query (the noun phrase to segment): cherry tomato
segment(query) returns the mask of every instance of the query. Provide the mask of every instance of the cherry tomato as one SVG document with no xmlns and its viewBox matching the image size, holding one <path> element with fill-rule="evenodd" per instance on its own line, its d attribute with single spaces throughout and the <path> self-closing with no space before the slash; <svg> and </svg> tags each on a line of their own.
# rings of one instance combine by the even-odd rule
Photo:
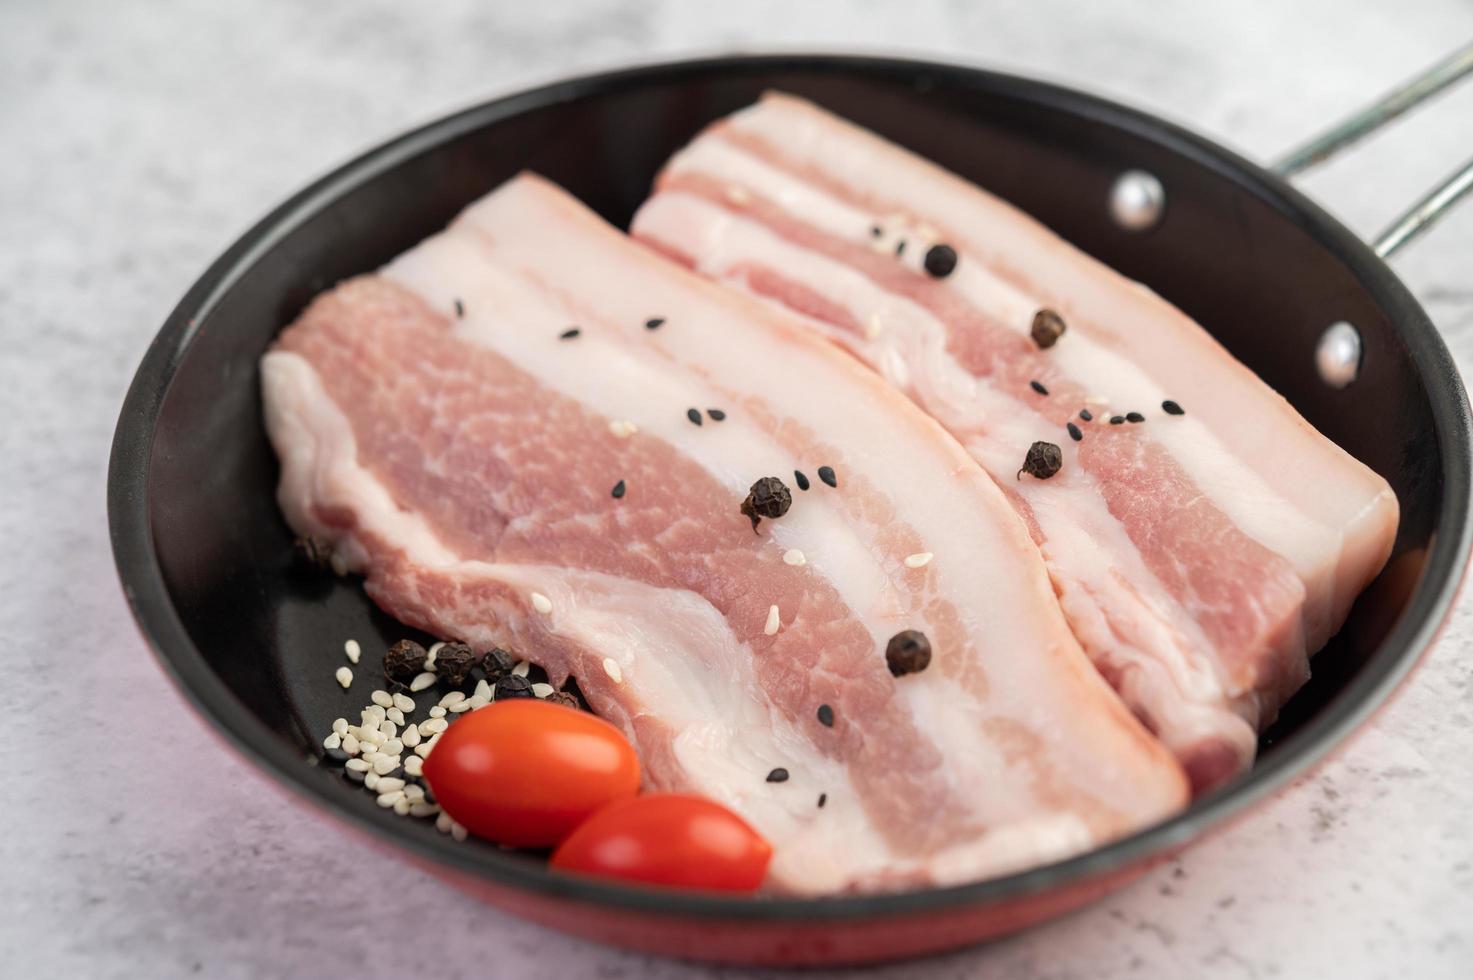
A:
<svg viewBox="0 0 1473 980">
<path fill-rule="evenodd" d="M 544 847 L 556 845 L 598 808 L 636 795 L 640 783 L 639 765 L 634 749 L 617 728 L 593 715 L 563 706 L 528 698 L 498 702 L 469 713 L 447 729 L 423 764 L 423 774 L 442 809 L 474 834 L 502 844 L 519 847 Z"/>
<path fill-rule="evenodd" d="M 722 805 L 700 797 L 678 794 L 650 794 L 613 804 L 590 817 L 559 846 L 551 860 L 552 866 L 563 870 L 670 886 L 750 893 L 761 885 L 772 854 L 772 846 L 737 815 Z"/>
</svg>

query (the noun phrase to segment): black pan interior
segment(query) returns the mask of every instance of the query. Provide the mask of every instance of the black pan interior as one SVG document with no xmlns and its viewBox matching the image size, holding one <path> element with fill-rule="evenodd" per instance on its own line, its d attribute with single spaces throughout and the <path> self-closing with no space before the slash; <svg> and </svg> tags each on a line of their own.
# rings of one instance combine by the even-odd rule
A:
<svg viewBox="0 0 1473 980">
<path fill-rule="evenodd" d="M 1267 736 L 1259 768 L 1162 832 L 1054 870 L 950 892 L 974 901 L 1097 869 L 1183 836 L 1287 779 L 1368 711 L 1419 652 L 1448 601 L 1466 551 L 1467 414 L 1457 374 L 1424 314 L 1380 261 L 1322 212 L 1251 165 L 1155 120 L 1075 93 L 974 70 L 873 59 L 791 57 L 716 60 L 638 70 L 558 85 L 464 112 L 370 153 L 284 205 L 224 256 L 176 310 L 145 362 L 120 422 L 110 490 L 115 544 L 123 577 L 145 629 L 186 691 L 246 749 L 322 802 L 440 859 L 452 847 L 427 825 L 392 816 L 315 760 L 314 748 L 334 718 L 362 708 L 384 646 L 409 633 L 371 606 L 358 585 L 292 565 L 291 536 L 273 502 L 276 466 L 261 428 L 256 363 L 272 338 L 320 290 L 347 276 L 373 269 L 443 226 L 464 205 L 525 167 L 545 174 L 622 227 L 645 196 L 661 162 L 706 123 L 773 88 L 800 93 L 917 151 L 1023 207 L 1075 243 L 1180 305 L 1288 399 L 1318 428 L 1390 480 L 1402 504 L 1402 521 L 1392 565 L 1357 605 L 1349 625 L 1315 660 L 1315 675 Z M 1106 204 L 1111 181 L 1131 166 L 1159 175 L 1170 199 L 1164 222 L 1148 234 L 1125 233 L 1111 223 Z M 617 888 L 555 882 L 534 861 L 473 844 L 456 851 L 458 866 L 560 893 L 637 901 Z M 1367 346 L 1362 377 L 1346 391 L 1331 390 L 1315 376 L 1313 349 L 1321 329 L 1342 318 L 1358 326 Z M 367 651 L 351 694 L 332 682 L 349 636 Z M 831 902 L 830 912 L 874 910 L 873 899 Z M 648 898 L 653 907 L 699 912 L 706 904 Z M 708 909 L 730 913 L 737 905 L 712 899 Z M 794 911 L 799 903 L 770 903 L 772 912 Z"/>
</svg>

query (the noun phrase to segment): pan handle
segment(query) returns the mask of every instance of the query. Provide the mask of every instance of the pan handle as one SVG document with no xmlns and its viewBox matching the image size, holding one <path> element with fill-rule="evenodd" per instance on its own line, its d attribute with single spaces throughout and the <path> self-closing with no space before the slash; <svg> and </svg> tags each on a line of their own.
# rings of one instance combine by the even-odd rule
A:
<svg viewBox="0 0 1473 980">
<path fill-rule="evenodd" d="M 1284 156 L 1271 167 L 1280 176 L 1289 177 L 1322 163 L 1473 72 L 1473 43 L 1469 43 L 1433 66 Z M 1463 198 L 1473 191 L 1473 159 L 1470 159 L 1413 205 L 1372 241 L 1371 246 L 1379 257 L 1388 258 L 1429 229 Z"/>
</svg>

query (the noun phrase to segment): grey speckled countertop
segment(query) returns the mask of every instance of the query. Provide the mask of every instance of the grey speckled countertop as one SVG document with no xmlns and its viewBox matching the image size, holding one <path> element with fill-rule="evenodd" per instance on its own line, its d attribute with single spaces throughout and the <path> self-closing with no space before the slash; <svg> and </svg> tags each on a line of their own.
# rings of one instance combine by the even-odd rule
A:
<svg viewBox="0 0 1473 980">
<path fill-rule="evenodd" d="M 285 800 L 187 713 L 136 636 L 116 584 L 107 548 L 103 496 L 108 441 L 125 385 L 161 318 L 212 257 L 259 215 L 311 177 L 396 131 L 462 105 L 561 73 L 695 51 L 775 47 L 870 48 L 978 63 L 1064 81 L 1147 107 L 1264 158 L 1473 36 L 1473 9 L 1466 0 L 1156 3 L 1146 0 L 977 2 L 567 2 L 92 3 L 9 0 L 0 9 L 0 460 L 0 627 L 8 686 L 4 743 L 14 804 L 0 821 L 0 973 L 13 977 L 328 976 L 702 977 L 722 974 L 573 941 L 481 906 L 418 871 L 362 847 Z M 992 946 L 869 974 L 887 977 L 1455 977 L 1473 974 L 1473 615 L 1465 603 L 1411 685 L 1334 763 L 1172 865 L 1076 916 Z M 1304 185 L 1355 228 L 1368 233 L 1473 149 L 1473 88 L 1455 94 Z M 1465 371 L 1473 355 L 1473 206 L 1395 263 L 1445 332 Z M 417 912 L 424 931 L 402 937 L 362 921 L 360 896 Z"/>
</svg>

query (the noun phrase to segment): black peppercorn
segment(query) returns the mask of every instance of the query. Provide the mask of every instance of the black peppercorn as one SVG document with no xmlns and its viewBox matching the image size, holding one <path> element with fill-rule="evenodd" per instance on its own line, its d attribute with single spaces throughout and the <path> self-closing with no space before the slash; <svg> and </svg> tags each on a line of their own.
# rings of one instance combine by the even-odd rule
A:
<svg viewBox="0 0 1473 980">
<path fill-rule="evenodd" d="M 532 682 L 526 678 L 513 674 L 506 674 L 497 680 L 495 684 L 495 699 L 499 701 L 509 698 L 534 698 L 535 695 L 532 690 Z"/>
<path fill-rule="evenodd" d="M 926 272 L 936 278 L 944 278 L 948 276 L 955 270 L 958 258 L 955 250 L 950 246 L 943 244 L 938 244 L 933 246 L 926 252 L 923 264 Z"/>
<path fill-rule="evenodd" d="M 310 536 L 303 536 L 295 539 L 293 546 L 293 555 L 295 560 L 308 567 L 322 569 L 330 566 L 331 554 L 331 546 L 320 539 Z"/>
<path fill-rule="evenodd" d="M 754 533 L 757 532 L 760 519 L 764 517 L 774 519 L 783 516 L 791 506 L 792 500 L 791 492 L 778 477 L 763 477 L 751 485 L 749 493 L 740 506 L 740 512 L 750 519 Z"/>
<path fill-rule="evenodd" d="M 576 710 L 580 710 L 580 705 L 578 699 L 574 696 L 568 693 L 559 691 L 555 691 L 542 700 L 544 700 L 549 703 L 558 704 Z"/>
<path fill-rule="evenodd" d="M 1057 473 L 1062 467 L 1062 454 L 1059 445 L 1042 441 L 1035 441 L 1029 449 L 1022 468 L 1017 473 L 1019 479 L 1024 472 L 1038 479 L 1048 479 Z"/>
<path fill-rule="evenodd" d="M 931 657 L 931 646 L 927 637 L 922 632 L 915 630 L 905 630 L 893 636 L 887 644 L 886 653 L 887 665 L 892 675 L 897 677 L 922 671 L 929 665 Z"/>
<path fill-rule="evenodd" d="M 1041 349 L 1051 348 L 1066 331 L 1066 323 L 1060 315 L 1052 309 L 1045 308 L 1039 310 L 1035 315 L 1032 321 L 1030 334 L 1036 345 Z"/>
<path fill-rule="evenodd" d="M 464 683 L 473 668 L 480 664 L 482 657 L 466 644 L 460 643 L 446 643 L 437 653 L 435 664 L 436 673 L 450 685 L 456 688 Z"/>
<path fill-rule="evenodd" d="M 405 639 L 397 642 L 388 649 L 383 660 L 385 676 L 390 680 L 407 686 L 415 676 L 424 671 L 424 664 L 427 654 L 425 648 L 411 640 Z"/>
</svg>

